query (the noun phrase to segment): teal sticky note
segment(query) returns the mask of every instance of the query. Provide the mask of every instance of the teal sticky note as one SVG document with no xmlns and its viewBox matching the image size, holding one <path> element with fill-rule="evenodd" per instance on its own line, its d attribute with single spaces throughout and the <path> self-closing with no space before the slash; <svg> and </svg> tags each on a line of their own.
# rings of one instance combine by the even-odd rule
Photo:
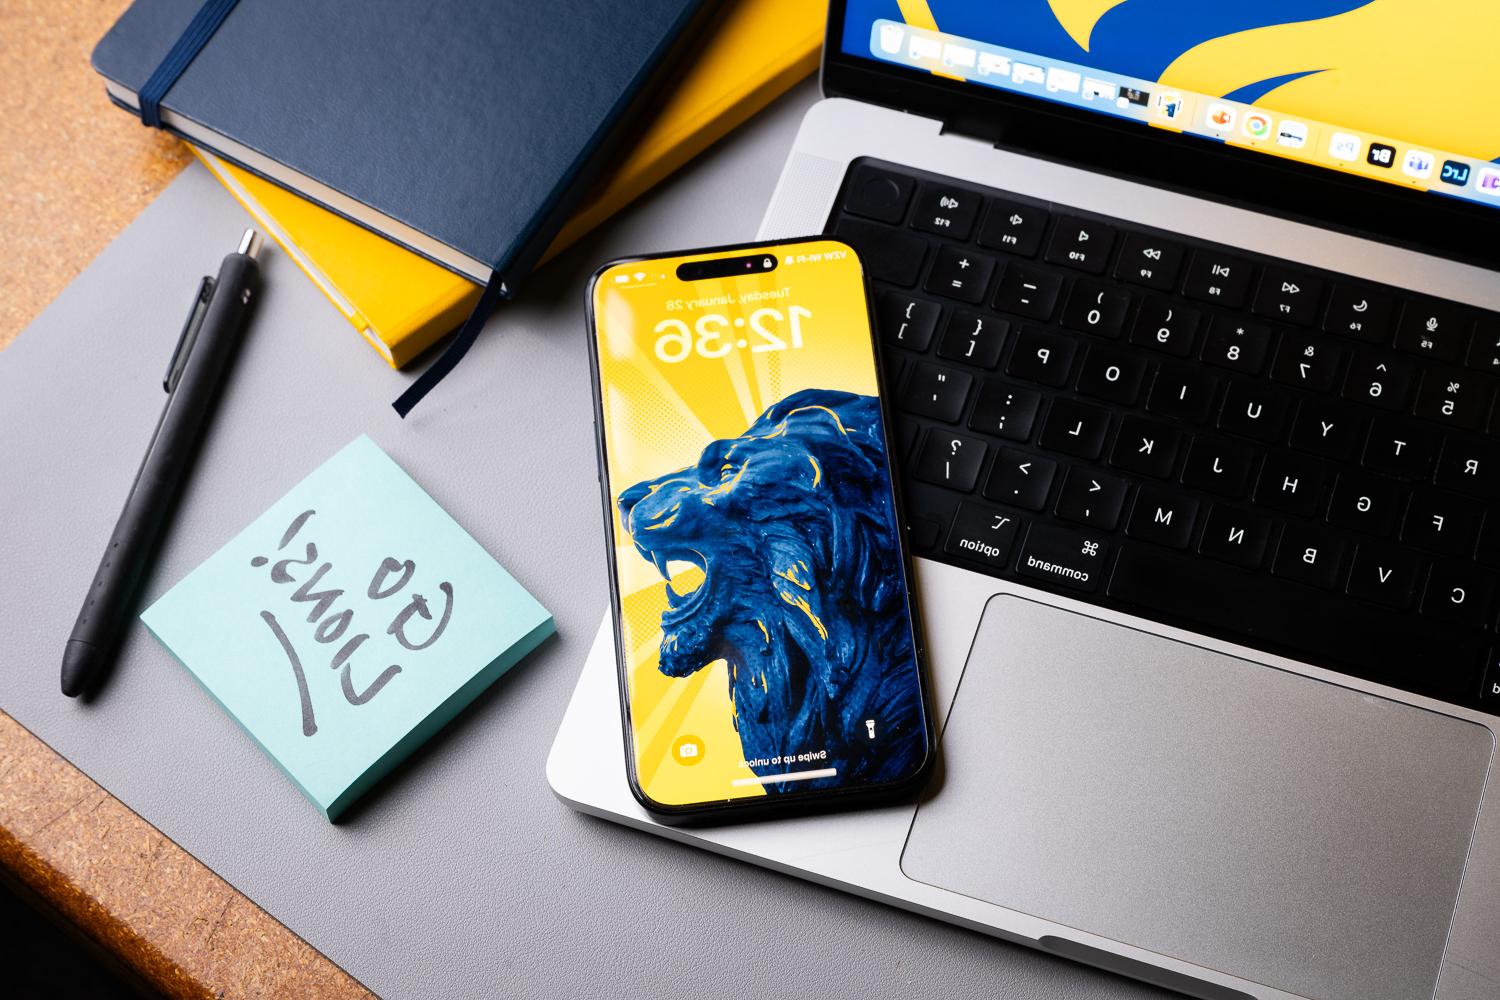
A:
<svg viewBox="0 0 1500 1000">
<path fill-rule="evenodd" d="M 143 613 L 142 620 L 330 821 L 554 630 L 552 616 L 375 443 L 362 436 L 329 459 Z"/>
</svg>

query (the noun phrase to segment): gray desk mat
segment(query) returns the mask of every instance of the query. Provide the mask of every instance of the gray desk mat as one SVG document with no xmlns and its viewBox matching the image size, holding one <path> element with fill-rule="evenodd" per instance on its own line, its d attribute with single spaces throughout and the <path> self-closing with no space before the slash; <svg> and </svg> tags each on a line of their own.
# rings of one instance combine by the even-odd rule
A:
<svg viewBox="0 0 1500 1000">
<path fill-rule="evenodd" d="M 206 171 L 194 164 L 0 356 L 0 707 L 375 992 L 389 997 L 588 996 L 1150 997 L 1161 993 L 1026 950 L 571 813 L 551 795 L 543 761 L 608 598 L 591 433 L 583 303 L 585 277 L 610 255 L 731 242 L 752 236 L 803 111 L 817 95 L 805 85 L 618 220 L 536 276 L 521 303 L 504 306 L 462 367 L 403 424 L 387 405 L 409 377 L 389 371 L 274 245 L 265 256 L 266 293 L 145 597 L 158 596 L 332 452 L 367 432 L 555 614 L 559 634 L 476 702 L 337 826 L 329 825 L 142 627 L 133 627 L 112 682 L 91 705 L 63 699 L 56 685 L 62 646 L 161 405 L 160 379 L 196 280 L 234 246 L 247 217 Z"/>
</svg>

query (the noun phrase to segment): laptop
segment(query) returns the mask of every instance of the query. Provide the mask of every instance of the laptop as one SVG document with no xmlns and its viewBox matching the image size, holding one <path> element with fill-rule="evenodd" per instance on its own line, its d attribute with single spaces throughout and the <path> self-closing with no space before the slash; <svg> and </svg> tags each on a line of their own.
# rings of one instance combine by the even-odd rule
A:
<svg viewBox="0 0 1500 1000">
<path fill-rule="evenodd" d="M 941 734 L 939 773 L 917 802 L 858 812 L 704 829 L 659 827 L 626 787 L 612 641 L 606 620 L 549 756 L 548 777 L 560 798 L 590 813 L 1207 999 L 1470 1000 L 1500 996 L 1500 804 L 1487 795 L 1500 699 L 1500 279 L 1500 170 L 1483 106 L 1497 13 L 1477 2 L 1410 24 L 1405 4 L 1090 4 L 837 0 L 831 4 L 820 101 L 808 112 L 765 216 L 761 239 L 831 232 L 861 251 L 874 298 Z"/>
</svg>

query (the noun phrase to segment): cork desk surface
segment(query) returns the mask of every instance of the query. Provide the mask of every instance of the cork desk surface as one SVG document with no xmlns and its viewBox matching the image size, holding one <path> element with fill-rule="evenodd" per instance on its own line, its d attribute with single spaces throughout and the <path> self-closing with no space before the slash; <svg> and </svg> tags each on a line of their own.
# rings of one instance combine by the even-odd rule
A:
<svg viewBox="0 0 1500 1000">
<path fill-rule="evenodd" d="M 4 714 L 0 712 L 0 860 L 11 883 L 22 885 L 151 987 L 171 997 L 286 996 L 337 998 L 370 996 L 361 985 Z M 125 7 L 125 0 L 0 0 L 0 322 L 0 352 L 191 159 L 181 143 L 140 125 L 110 105 L 88 59 L 92 46 Z"/>
</svg>

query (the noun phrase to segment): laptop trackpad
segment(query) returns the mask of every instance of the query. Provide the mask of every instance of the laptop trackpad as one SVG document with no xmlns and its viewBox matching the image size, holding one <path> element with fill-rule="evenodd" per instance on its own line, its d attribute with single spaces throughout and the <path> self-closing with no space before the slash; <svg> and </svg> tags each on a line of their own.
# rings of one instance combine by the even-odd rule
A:
<svg viewBox="0 0 1500 1000">
<path fill-rule="evenodd" d="M 1283 990 L 1329 1000 L 1410 1000 L 1432 996 L 1493 744 L 1483 727 L 1015 597 L 991 599 L 981 622 L 943 737 L 943 779 L 918 810 L 902 859 L 903 872 L 913 879 Z"/>
</svg>

